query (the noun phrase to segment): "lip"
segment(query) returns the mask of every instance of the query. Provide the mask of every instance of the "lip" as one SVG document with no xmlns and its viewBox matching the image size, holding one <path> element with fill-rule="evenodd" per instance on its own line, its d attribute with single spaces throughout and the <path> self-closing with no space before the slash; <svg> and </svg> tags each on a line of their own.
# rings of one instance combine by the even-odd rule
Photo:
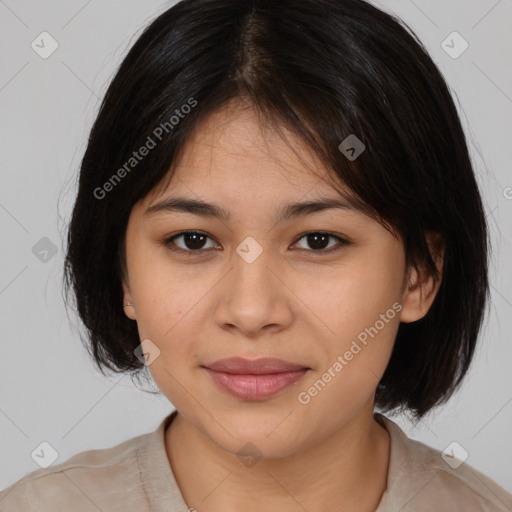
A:
<svg viewBox="0 0 512 512">
<path fill-rule="evenodd" d="M 218 372 L 222 372 L 231 374 L 248 375 L 259 375 L 281 373 L 289 372 L 307 369 L 304 365 L 296 364 L 275 358 L 261 358 L 254 360 L 245 359 L 240 357 L 234 357 L 218 360 L 210 364 L 204 365 L 209 369 Z"/>
<path fill-rule="evenodd" d="M 278 359 L 272 358 L 263 358 L 255 360 L 250 360 L 237 357 L 219 360 L 204 366 L 218 387 L 236 397 L 246 400 L 262 400 L 271 397 L 296 382 L 308 372 L 310 368 Z"/>
</svg>

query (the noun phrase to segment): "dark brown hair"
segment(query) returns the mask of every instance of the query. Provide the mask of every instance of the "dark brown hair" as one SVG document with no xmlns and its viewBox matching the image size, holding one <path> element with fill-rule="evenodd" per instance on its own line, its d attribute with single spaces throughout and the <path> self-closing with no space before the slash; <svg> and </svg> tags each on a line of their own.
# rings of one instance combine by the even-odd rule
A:
<svg viewBox="0 0 512 512">
<path fill-rule="evenodd" d="M 439 279 L 424 235 L 431 230 L 440 234 L 445 243 L 443 276 L 437 297 L 424 319 L 400 325 L 391 359 L 376 391 L 376 404 L 385 411 L 408 410 L 419 418 L 436 405 L 445 402 L 459 385 L 472 360 L 488 297 L 488 235 L 483 207 L 458 114 L 445 80 L 414 33 L 400 20 L 360 0 L 183 0 L 160 15 L 147 27 L 124 58 L 107 91 L 94 124 L 80 168 L 78 193 L 69 227 L 64 282 L 67 295 L 72 288 L 77 310 L 87 330 L 86 344 L 98 368 L 137 375 L 144 366 L 133 353 L 140 343 L 136 323 L 123 315 L 121 282 L 124 260 L 124 233 L 133 205 L 173 174 L 168 172 L 192 130 L 210 114 L 237 97 L 249 100 L 267 123 L 284 126 L 296 133 L 332 172 L 332 176 L 352 192 L 351 200 L 363 211 L 402 236 L 408 264 L 422 266 Z M 352 133 L 366 146 L 359 158 L 350 161 L 338 147 Z M 143 158 L 130 161 L 136 151 L 150 141 L 157 143 Z"/>
</svg>

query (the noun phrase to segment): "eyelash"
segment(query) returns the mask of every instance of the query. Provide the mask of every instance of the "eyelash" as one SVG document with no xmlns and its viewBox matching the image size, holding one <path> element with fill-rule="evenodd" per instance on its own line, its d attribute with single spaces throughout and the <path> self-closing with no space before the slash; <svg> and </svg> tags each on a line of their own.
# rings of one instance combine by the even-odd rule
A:
<svg viewBox="0 0 512 512">
<path fill-rule="evenodd" d="M 334 253 L 351 244 L 349 241 L 337 235 L 328 232 L 318 231 L 311 231 L 303 234 L 299 237 L 295 243 L 296 244 L 309 235 L 316 234 L 325 235 L 338 240 L 339 244 L 333 248 L 327 249 L 312 250 L 300 249 L 312 253 L 313 257 L 323 256 L 322 255 Z M 207 252 L 210 249 L 187 250 L 177 247 L 173 240 L 181 236 L 188 234 L 197 234 L 206 236 L 208 238 L 214 240 L 210 236 L 203 232 L 199 231 L 184 231 L 167 238 L 163 242 L 166 247 L 173 252 L 184 254 L 188 256 L 197 256 L 201 253 Z"/>
</svg>

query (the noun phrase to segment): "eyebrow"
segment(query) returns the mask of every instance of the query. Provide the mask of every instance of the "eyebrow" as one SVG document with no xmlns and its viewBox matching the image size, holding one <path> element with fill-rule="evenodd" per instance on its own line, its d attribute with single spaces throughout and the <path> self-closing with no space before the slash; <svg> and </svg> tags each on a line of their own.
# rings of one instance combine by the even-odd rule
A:
<svg viewBox="0 0 512 512">
<path fill-rule="evenodd" d="M 230 212 L 220 206 L 213 204 L 190 198 L 182 197 L 169 197 L 147 208 L 143 215 L 148 216 L 163 212 L 184 212 L 189 213 L 207 218 L 214 218 L 226 221 L 230 220 Z M 354 212 L 358 210 L 351 204 L 341 199 L 333 198 L 321 198 L 314 201 L 300 202 L 292 203 L 284 206 L 278 213 L 275 221 L 278 222 L 304 216 L 311 214 L 333 209 L 337 209 L 348 210 Z"/>
</svg>

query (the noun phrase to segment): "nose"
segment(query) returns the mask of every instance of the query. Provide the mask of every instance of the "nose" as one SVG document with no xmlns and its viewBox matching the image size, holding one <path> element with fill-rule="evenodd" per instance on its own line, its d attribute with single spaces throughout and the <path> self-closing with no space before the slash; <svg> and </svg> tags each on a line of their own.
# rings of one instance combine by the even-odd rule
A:
<svg viewBox="0 0 512 512">
<path fill-rule="evenodd" d="M 271 260 L 270 251 L 263 251 L 256 259 L 242 257 L 237 253 L 233 260 L 232 269 L 223 281 L 223 285 L 217 289 L 218 297 L 214 313 L 215 321 L 221 328 L 239 332 L 244 336 L 250 338 L 256 338 L 261 335 L 267 336 L 269 330 L 276 332 L 287 328 L 293 322 L 293 295 L 286 283 L 285 261 L 281 263 Z"/>
</svg>

